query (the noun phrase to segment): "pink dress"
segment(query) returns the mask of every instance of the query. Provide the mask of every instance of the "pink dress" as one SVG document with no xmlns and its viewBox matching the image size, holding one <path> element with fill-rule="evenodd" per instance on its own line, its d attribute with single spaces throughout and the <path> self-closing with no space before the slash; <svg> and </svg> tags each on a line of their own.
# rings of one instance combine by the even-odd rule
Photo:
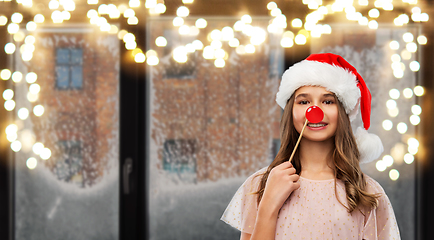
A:
<svg viewBox="0 0 434 240">
<path fill-rule="evenodd" d="M 275 236 L 275 240 L 327 240 L 364 239 L 368 240 L 395 239 L 400 239 L 399 230 L 391 203 L 380 184 L 365 174 L 367 180 L 369 193 L 382 193 L 379 199 L 379 206 L 375 209 L 364 210 L 365 216 L 356 208 L 351 214 L 338 201 L 335 196 L 335 187 L 334 180 L 312 180 L 300 177 L 300 188 L 294 191 L 283 205 L 278 216 Z M 256 192 L 261 177 L 252 177 L 260 173 L 266 172 L 265 167 L 248 178 L 236 193 L 222 216 L 221 220 L 243 232 L 252 234 L 254 229 L 257 211 L 257 195 L 248 193 Z M 337 194 L 343 204 L 347 204 L 346 195 L 344 184 L 341 180 L 337 180 Z"/>
</svg>

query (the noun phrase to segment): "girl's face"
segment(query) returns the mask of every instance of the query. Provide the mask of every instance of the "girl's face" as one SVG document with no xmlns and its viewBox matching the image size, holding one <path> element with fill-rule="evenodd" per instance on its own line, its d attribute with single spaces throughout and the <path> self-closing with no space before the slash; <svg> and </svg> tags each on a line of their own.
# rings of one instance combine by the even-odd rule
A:
<svg viewBox="0 0 434 240">
<path fill-rule="evenodd" d="M 316 105 L 322 109 L 324 113 L 324 118 L 320 123 L 314 124 L 308 122 L 303 134 L 303 137 L 312 141 L 324 141 L 333 137 L 336 133 L 338 117 L 338 106 L 333 93 L 328 91 L 324 87 L 308 86 L 303 86 L 294 93 L 295 98 L 293 108 L 293 121 L 295 129 L 300 133 L 306 120 L 305 114 L 308 107 Z"/>
</svg>

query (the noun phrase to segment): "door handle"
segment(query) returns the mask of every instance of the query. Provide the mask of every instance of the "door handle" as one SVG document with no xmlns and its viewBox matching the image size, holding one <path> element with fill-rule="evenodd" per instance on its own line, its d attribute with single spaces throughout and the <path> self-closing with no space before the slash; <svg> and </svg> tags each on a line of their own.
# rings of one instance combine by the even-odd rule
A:
<svg viewBox="0 0 434 240">
<path fill-rule="evenodd" d="M 131 158 L 127 158 L 124 163 L 123 168 L 123 184 L 124 194 L 129 194 L 130 192 L 130 177 L 129 177 L 131 172 L 132 172 L 133 165 L 133 161 Z"/>
</svg>

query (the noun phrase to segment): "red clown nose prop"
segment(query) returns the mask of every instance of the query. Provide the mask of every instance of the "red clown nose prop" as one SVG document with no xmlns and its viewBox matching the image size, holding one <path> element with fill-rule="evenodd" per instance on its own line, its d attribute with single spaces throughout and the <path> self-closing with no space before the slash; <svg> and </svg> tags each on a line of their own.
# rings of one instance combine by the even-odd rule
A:
<svg viewBox="0 0 434 240">
<path fill-rule="evenodd" d="M 295 147 L 290 157 L 289 162 L 291 162 L 295 152 L 301 139 L 306 126 L 308 122 L 314 123 L 318 123 L 322 121 L 324 116 L 324 112 L 317 106 L 311 106 L 306 110 L 305 117 L 306 115 L 306 120 L 299 137 Z"/>
<path fill-rule="evenodd" d="M 311 106 L 306 110 L 306 114 L 305 114 L 308 121 L 312 123 L 317 123 L 321 122 L 324 116 L 324 113 L 319 107 L 315 106 Z"/>
</svg>

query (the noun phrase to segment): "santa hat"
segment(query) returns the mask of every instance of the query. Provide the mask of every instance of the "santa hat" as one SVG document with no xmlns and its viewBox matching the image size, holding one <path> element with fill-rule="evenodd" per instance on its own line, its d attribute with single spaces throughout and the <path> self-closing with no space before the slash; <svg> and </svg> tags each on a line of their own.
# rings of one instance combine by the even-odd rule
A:
<svg viewBox="0 0 434 240">
<path fill-rule="evenodd" d="M 384 150 L 380 139 L 377 135 L 366 132 L 370 126 L 371 102 L 371 94 L 363 79 L 354 67 L 348 63 L 345 59 L 338 55 L 326 53 L 320 54 L 313 54 L 304 60 L 295 64 L 287 70 L 283 74 L 278 93 L 276 95 L 276 101 L 283 110 L 288 100 L 297 89 L 303 86 L 321 86 L 334 93 L 343 105 L 351 121 L 355 119 L 360 105 L 361 114 L 364 128 L 359 127 L 355 134 L 359 151 L 361 155 L 360 163 L 365 163 L 370 162 L 378 158 Z"/>
</svg>

